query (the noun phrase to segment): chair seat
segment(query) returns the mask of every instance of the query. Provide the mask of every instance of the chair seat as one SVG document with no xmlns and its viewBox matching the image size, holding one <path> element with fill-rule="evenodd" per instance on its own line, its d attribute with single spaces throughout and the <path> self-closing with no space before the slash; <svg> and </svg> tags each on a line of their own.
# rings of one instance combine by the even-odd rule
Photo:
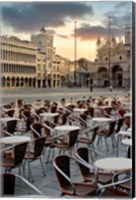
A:
<svg viewBox="0 0 136 200">
<path fill-rule="evenodd" d="M 114 174 L 110 173 L 98 172 L 98 182 L 104 184 L 106 184 L 112 181 L 113 175 Z"/>
<path fill-rule="evenodd" d="M 6 167 L 14 167 L 14 157 L 3 157 L 1 160 L 1 166 Z"/>
<path fill-rule="evenodd" d="M 99 134 L 97 135 L 102 136 L 109 136 L 109 132 L 106 130 L 103 131 L 97 133 Z"/>
<path fill-rule="evenodd" d="M 83 143 L 90 144 L 92 141 L 92 139 L 81 137 L 78 139 L 78 142 Z"/>
<path fill-rule="evenodd" d="M 111 173 L 98 172 L 98 178 L 97 182 L 101 183 L 102 184 L 106 184 L 111 182 L 112 180 L 113 174 Z M 85 181 L 92 181 L 93 178 L 95 181 L 95 175 L 93 171 L 92 173 L 90 173 L 86 176 L 84 176 Z"/>
<path fill-rule="evenodd" d="M 34 156 L 34 152 L 26 152 L 25 157 L 24 155 L 24 159 L 33 159 L 35 155 Z"/>
<path fill-rule="evenodd" d="M 60 142 L 62 143 L 57 143 L 52 145 L 52 146 L 60 148 L 69 148 L 69 144 L 65 142 Z"/>
<path fill-rule="evenodd" d="M 120 187 L 124 189 L 129 190 L 132 188 L 132 182 L 130 180 L 122 184 L 119 184 L 119 188 Z"/>
<path fill-rule="evenodd" d="M 96 193 L 96 191 L 98 187 L 96 183 L 92 184 L 80 183 L 74 183 L 76 190 L 76 195 L 79 196 L 80 196 L 95 195 Z"/>
<path fill-rule="evenodd" d="M 113 196 L 117 197 L 116 196 L 122 197 L 124 196 L 128 196 L 130 195 L 126 192 L 119 190 L 115 189 L 117 188 L 110 187 L 108 188 L 103 192 L 102 193 L 100 196 L 103 197 L 115 197 Z"/>
</svg>

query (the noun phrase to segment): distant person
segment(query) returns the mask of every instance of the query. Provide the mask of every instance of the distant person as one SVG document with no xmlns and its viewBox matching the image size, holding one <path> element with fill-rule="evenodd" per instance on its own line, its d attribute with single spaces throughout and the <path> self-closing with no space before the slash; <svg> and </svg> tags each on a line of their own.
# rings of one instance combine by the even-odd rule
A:
<svg viewBox="0 0 136 200">
<path fill-rule="evenodd" d="M 93 83 L 90 83 L 90 92 L 93 92 Z"/>
<path fill-rule="evenodd" d="M 111 84 L 109 90 L 111 93 L 113 90 L 113 86 Z"/>
</svg>

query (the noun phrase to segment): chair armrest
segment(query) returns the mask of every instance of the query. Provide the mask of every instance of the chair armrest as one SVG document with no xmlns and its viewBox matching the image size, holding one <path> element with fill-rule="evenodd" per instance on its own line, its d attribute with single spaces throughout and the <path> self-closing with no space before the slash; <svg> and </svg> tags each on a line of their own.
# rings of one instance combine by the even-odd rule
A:
<svg viewBox="0 0 136 200">
<path fill-rule="evenodd" d="M 112 179 L 112 182 L 116 182 L 115 181 L 117 177 L 118 176 L 122 174 L 124 174 L 132 171 L 130 170 L 132 169 L 126 169 L 128 170 L 123 170 L 116 173 L 114 175 Z"/>
<path fill-rule="evenodd" d="M 7 131 L 3 130 L 2 129 L 2 133 L 7 134 L 9 136 L 15 136 L 13 135 Z"/>
<path fill-rule="evenodd" d="M 132 177 L 130 177 L 121 181 L 119 181 L 112 183 L 100 186 L 97 190 L 96 193 L 97 196 L 99 196 L 101 190 L 106 188 L 114 186 L 125 183 L 126 182 L 132 179 Z"/>
<path fill-rule="evenodd" d="M 39 189 L 27 180 L 23 177 L 17 174 L 15 174 L 16 177 L 20 179 L 25 183 L 32 189 L 40 195 L 44 195 Z"/>
<path fill-rule="evenodd" d="M 92 148 L 88 148 L 89 150 L 94 152 L 99 155 L 103 157 L 103 158 L 107 156 L 103 154 Z"/>
<path fill-rule="evenodd" d="M 76 157 L 72 156 L 73 160 L 74 159 L 78 162 L 86 167 L 90 170 L 91 170 L 95 171 L 95 167 L 88 163 L 80 157 L 78 157 L 80 156 L 76 154 L 78 153 L 75 153 Z"/>
</svg>

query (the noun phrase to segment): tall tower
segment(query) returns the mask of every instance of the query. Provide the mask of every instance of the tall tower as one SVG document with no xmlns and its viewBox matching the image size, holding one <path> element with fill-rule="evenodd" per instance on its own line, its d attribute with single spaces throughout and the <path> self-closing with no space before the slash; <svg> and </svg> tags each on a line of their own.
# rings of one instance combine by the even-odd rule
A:
<svg viewBox="0 0 136 200">
<path fill-rule="evenodd" d="M 53 52 L 53 33 L 52 35 L 51 31 L 43 29 L 45 28 L 43 26 L 42 29 L 41 28 L 40 33 L 36 34 L 32 34 L 31 37 L 31 42 L 36 45 L 38 50 L 41 52 L 45 53 L 48 58 L 52 58 Z"/>
<path fill-rule="evenodd" d="M 99 34 L 96 42 L 96 45 L 97 57 L 99 60 L 100 55 L 101 41 Z"/>
<path fill-rule="evenodd" d="M 32 34 L 31 37 L 31 42 L 37 46 L 37 50 L 43 53 L 45 53 L 46 67 L 45 72 L 46 70 L 46 78 L 48 82 L 49 87 L 52 87 L 53 85 L 53 56 L 54 52 L 53 41 L 53 35 L 52 31 L 48 30 L 46 30 L 43 26 L 38 34 Z"/>
</svg>

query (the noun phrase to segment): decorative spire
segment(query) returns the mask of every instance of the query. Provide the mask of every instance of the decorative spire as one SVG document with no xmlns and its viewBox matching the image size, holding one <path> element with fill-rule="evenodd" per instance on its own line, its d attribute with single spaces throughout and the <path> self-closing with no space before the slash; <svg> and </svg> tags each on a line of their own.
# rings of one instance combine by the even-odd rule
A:
<svg viewBox="0 0 136 200">
<path fill-rule="evenodd" d="M 96 41 L 97 46 L 100 46 L 101 44 L 101 40 L 99 35 L 98 34 L 97 43 Z"/>
<path fill-rule="evenodd" d="M 112 34 L 111 41 L 113 45 L 116 45 L 117 44 L 116 39 L 114 35 L 115 34 Z"/>
<path fill-rule="evenodd" d="M 40 31 L 40 32 L 45 33 L 46 31 L 44 27 L 45 26 L 43 26 Z"/>
</svg>

